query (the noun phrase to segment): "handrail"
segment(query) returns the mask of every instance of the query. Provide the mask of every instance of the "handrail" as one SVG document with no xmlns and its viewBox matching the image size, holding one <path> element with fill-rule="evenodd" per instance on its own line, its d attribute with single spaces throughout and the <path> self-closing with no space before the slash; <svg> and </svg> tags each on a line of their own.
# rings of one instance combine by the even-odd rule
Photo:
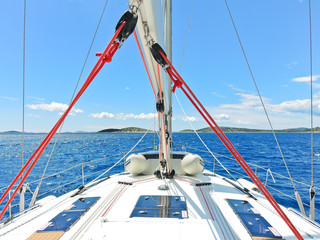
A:
<svg viewBox="0 0 320 240">
<path fill-rule="evenodd" d="M 211 153 L 205 150 L 195 148 L 193 147 L 185 146 L 183 147 L 187 148 L 202 152 Z M 272 174 L 273 174 L 286 179 L 289 180 L 291 179 L 288 177 L 273 171 L 272 170 Z M 267 171 L 269 170 L 265 168 L 253 163 L 248 163 L 249 165 L 257 167 L 260 169 L 265 170 L 263 171 Z M 311 185 L 305 183 L 300 181 L 294 180 L 293 181 L 297 183 L 298 183 L 307 187 L 311 187 Z M 234 159 L 225 155 L 220 154 L 213 152 L 214 154 L 219 156 L 222 157 L 232 160 L 234 160 Z M 240 173 L 233 170 L 230 171 L 232 171 L 240 174 L 246 176 L 246 175 Z M 315 188 L 315 189 L 320 190 L 320 188 L 316 187 Z M 178 146 L 182 146 L 184 145 L 176 144 Z M 214 162 L 206 161 L 212 163 Z M 231 170 L 229 169 L 228 169 L 229 171 Z"/>
<path fill-rule="evenodd" d="M 103 158 L 96 159 L 86 162 L 80 163 L 71 167 L 55 173 L 47 176 L 43 178 L 43 180 L 57 175 L 59 174 L 75 168 L 81 166 L 83 164 L 88 164 L 93 162 L 105 160 L 110 158 L 125 154 L 126 152 L 122 152 L 120 153 Z M 153 146 L 152 146 L 144 148 L 131 151 L 134 152 L 143 150 L 151 148 L 153 148 Z M 36 183 L 40 181 L 40 179 L 29 182 L 28 184 L 31 184 Z M 7 187 L 2 187 L 4 188 L 0 188 L 0 192 L 5 189 L 7 189 Z M 17 185 L 17 184 L 13 186 L 16 187 Z"/>
</svg>

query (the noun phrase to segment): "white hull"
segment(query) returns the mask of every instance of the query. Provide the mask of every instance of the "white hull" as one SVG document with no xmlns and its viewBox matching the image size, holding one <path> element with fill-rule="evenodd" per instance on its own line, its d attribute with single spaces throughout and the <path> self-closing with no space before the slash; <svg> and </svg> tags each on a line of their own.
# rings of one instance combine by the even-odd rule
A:
<svg viewBox="0 0 320 240">
<path fill-rule="evenodd" d="M 11 221 L 0 225 L 0 238 L 4 240 L 19 239 L 138 239 L 161 239 L 165 238 L 174 239 L 282 239 L 280 238 L 253 238 L 226 199 L 246 200 L 254 208 L 253 213 L 259 214 L 273 227 L 269 230 L 285 239 L 296 239 L 292 232 L 267 201 L 261 194 L 253 190 L 249 191 L 254 198 L 244 193 L 238 183 L 224 178 L 206 170 L 195 176 L 176 176 L 172 179 L 165 180 L 169 190 L 159 190 L 159 186 L 165 184 L 164 180 L 159 179 L 152 175 L 134 176 L 128 173 L 117 174 L 96 184 L 92 183 L 92 187 L 86 186 L 87 190 L 80 194 L 72 197 L 78 190 L 73 191 L 57 198 L 50 196 L 37 202 L 35 208 L 15 218 Z M 144 195 L 155 196 L 184 196 L 186 203 L 187 211 L 182 218 L 154 217 L 130 217 L 139 197 Z M 42 232 L 41 230 L 52 224 L 51 220 L 60 213 L 70 208 L 74 202 L 81 198 L 88 198 L 95 197 L 99 198 L 70 228 L 64 231 L 52 231 Z M 282 207 L 284 211 L 304 238 L 305 239 L 320 239 L 320 226 L 300 216 L 293 211 Z M 195 183 L 211 183 L 211 185 L 197 187 Z M 251 183 L 242 180 L 242 185 L 246 184 L 250 187 Z M 132 184 L 125 184 L 123 182 Z"/>
</svg>

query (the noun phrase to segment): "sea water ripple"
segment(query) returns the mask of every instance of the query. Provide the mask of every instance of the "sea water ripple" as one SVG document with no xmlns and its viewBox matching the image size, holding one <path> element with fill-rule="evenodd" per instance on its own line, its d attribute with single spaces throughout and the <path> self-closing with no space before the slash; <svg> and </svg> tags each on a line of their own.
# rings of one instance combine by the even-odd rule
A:
<svg viewBox="0 0 320 240">
<path fill-rule="evenodd" d="M 82 165 L 84 174 L 84 182 L 88 183 L 111 166 L 126 154 L 136 143 L 142 137 L 143 133 L 65 133 L 60 135 L 53 153 L 45 176 L 54 175 L 42 181 L 40 193 L 40 198 L 50 195 L 59 196 L 82 185 Z M 277 202 L 287 207 L 298 209 L 296 201 L 282 194 L 294 197 L 291 181 L 279 175 L 288 176 L 286 169 L 272 134 L 268 133 L 226 133 L 229 139 L 259 177 L 263 183 L 267 183 L 268 188 L 275 198 Z M 292 176 L 296 181 L 296 186 L 304 203 L 309 204 L 309 186 L 311 182 L 311 142 L 309 133 L 277 133 L 278 139 Z M 21 168 L 22 162 L 22 139 L 20 134 L 0 134 L 0 194 L 2 194 Z M 214 163 L 214 159 L 194 133 L 173 133 L 173 139 L 174 143 L 173 150 L 186 151 L 198 154 L 205 160 L 205 168 L 225 176 L 231 178 L 218 163 Z M 245 173 L 214 133 L 199 133 L 202 139 L 225 167 L 229 169 L 235 178 L 245 178 Z M 33 192 L 36 187 L 37 182 L 41 177 L 54 144 L 54 137 L 26 181 Z M 24 163 L 28 160 L 44 138 L 46 134 L 25 134 L 24 155 Z M 314 134 L 314 183 L 320 190 L 320 134 Z M 146 151 L 154 149 L 154 145 L 158 144 L 156 135 L 150 132 L 136 148 L 137 151 Z M 123 171 L 123 165 L 119 165 L 108 173 L 112 174 Z M 12 212 L 18 211 L 18 199 L 17 196 L 13 203 Z M 320 209 L 320 194 L 316 194 L 316 208 Z M 30 199 L 33 195 L 28 191 L 25 198 Z M 270 169 L 273 174 L 267 174 L 266 169 Z M 316 218 L 320 218 L 320 212 L 316 212 Z M 5 205 L 1 203 L 0 210 Z M 72 168 L 64 172 L 60 171 Z M 272 175 L 276 182 L 273 182 Z M 58 172 L 62 173 L 53 175 Z"/>
</svg>

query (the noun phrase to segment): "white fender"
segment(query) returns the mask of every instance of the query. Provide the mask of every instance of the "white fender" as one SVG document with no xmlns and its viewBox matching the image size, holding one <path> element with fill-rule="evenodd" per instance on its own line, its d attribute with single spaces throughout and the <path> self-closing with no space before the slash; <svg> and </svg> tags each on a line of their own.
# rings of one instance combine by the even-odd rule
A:
<svg viewBox="0 0 320 240">
<path fill-rule="evenodd" d="M 129 172 L 134 175 L 138 175 L 143 173 L 148 167 L 149 166 L 149 162 L 147 160 L 143 155 L 139 153 L 140 154 L 131 154 L 126 160 L 124 164 L 125 166 L 125 170 Z"/>
<path fill-rule="evenodd" d="M 190 153 L 185 156 L 184 157 L 181 162 L 182 169 L 188 174 L 191 175 L 195 175 L 203 171 L 204 169 L 204 162 L 202 158 L 199 155 Z"/>
</svg>

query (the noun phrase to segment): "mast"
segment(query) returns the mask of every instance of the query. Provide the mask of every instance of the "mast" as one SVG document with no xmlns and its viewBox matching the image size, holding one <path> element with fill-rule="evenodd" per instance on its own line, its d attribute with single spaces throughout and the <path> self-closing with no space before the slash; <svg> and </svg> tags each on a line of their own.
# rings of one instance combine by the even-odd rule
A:
<svg viewBox="0 0 320 240">
<path fill-rule="evenodd" d="M 166 0 L 165 4 L 164 21 L 164 26 L 165 50 L 168 58 L 171 63 L 172 61 L 172 0 Z M 167 125 L 166 127 L 168 131 L 169 135 L 167 143 L 167 148 L 169 153 L 171 153 L 172 143 L 173 145 L 172 138 L 172 82 L 169 76 L 167 75 L 168 97 L 168 104 L 167 121 Z M 169 154 L 169 158 L 171 158 L 171 154 Z"/>
<path fill-rule="evenodd" d="M 168 53 L 168 57 L 172 59 L 172 0 L 156 1 L 150 1 L 134 0 L 130 5 L 139 5 L 137 30 L 144 54 L 156 96 L 158 114 L 160 143 L 159 150 L 159 157 L 161 165 L 161 170 L 162 174 L 169 174 L 171 170 L 170 157 L 172 142 L 172 112 L 171 108 L 172 104 L 171 87 L 171 82 L 169 78 L 167 82 L 165 79 L 166 74 L 154 59 L 149 48 L 155 43 L 159 43 Z"/>
</svg>

